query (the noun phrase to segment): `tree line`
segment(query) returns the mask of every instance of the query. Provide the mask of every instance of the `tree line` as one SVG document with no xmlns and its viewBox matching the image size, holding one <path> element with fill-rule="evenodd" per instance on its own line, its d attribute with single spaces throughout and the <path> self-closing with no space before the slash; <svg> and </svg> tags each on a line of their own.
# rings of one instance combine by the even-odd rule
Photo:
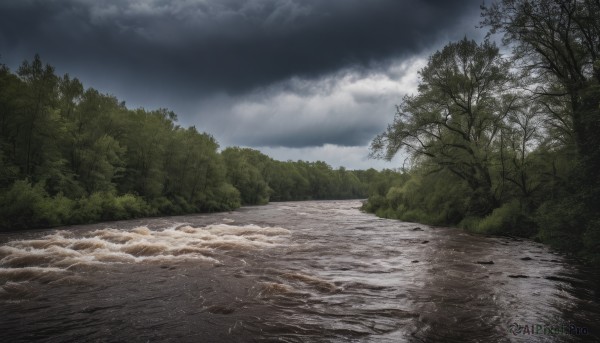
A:
<svg viewBox="0 0 600 343">
<path fill-rule="evenodd" d="M 185 128 L 178 125 L 176 114 L 168 110 L 129 109 L 114 96 L 103 94 L 92 88 L 85 89 L 79 80 L 68 75 L 57 76 L 53 67 L 45 65 L 37 54 L 32 61 L 24 61 L 15 73 L 0 63 L 0 230 L 12 230 L 149 216 L 232 210 L 242 205 L 264 204 L 270 201 L 363 198 L 367 197 L 370 187 L 386 175 L 372 169 L 365 171 L 351 171 L 343 168 L 335 169 L 323 162 L 276 161 L 254 149 L 230 147 L 220 151 L 217 141 L 209 134 L 200 132 L 194 127 Z"/>
<path fill-rule="evenodd" d="M 374 139 L 371 146 L 372 156 L 390 159 L 401 150 L 409 156 L 413 166 L 407 174 L 370 198 L 364 208 L 381 216 L 440 225 L 457 225 L 478 233 L 533 237 L 597 263 L 600 259 L 600 2 L 584 0 L 501 0 L 482 8 L 482 27 L 489 30 L 488 39 L 481 43 L 466 39 L 450 43 L 430 56 L 427 65 L 422 69 L 417 93 L 405 97 L 399 106 L 394 120 L 385 131 Z M 490 35 L 500 36 L 511 52 L 506 55 L 489 39 Z"/>
</svg>

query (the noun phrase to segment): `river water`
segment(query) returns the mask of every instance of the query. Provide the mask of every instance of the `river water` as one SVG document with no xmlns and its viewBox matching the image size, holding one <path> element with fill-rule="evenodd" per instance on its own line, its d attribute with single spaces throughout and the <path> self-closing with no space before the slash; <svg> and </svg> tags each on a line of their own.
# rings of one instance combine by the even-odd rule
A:
<svg viewBox="0 0 600 343">
<path fill-rule="evenodd" d="M 600 341 L 600 310 L 597 274 L 533 241 L 473 236 L 460 230 L 381 219 L 359 211 L 360 201 L 279 202 L 227 213 L 143 219 L 0 235 L 0 341 L 85 342 L 271 342 L 561 342 Z"/>
</svg>

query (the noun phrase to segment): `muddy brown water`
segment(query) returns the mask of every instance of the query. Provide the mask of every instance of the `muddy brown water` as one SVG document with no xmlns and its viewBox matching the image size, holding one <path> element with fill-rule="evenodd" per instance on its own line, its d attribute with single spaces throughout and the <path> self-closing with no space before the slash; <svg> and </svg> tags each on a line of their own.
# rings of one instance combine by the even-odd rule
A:
<svg viewBox="0 0 600 343">
<path fill-rule="evenodd" d="M 600 341 L 600 311 L 597 274 L 540 244 L 526 240 L 472 236 L 460 230 L 381 219 L 359 211 L 360 201 L 318 201 L 277 203 L 225 213 L 134 220 L 0 235 L 0 342 L 34 341 L 55 342 L 254 342 L 550 342 Z"/>
</svg>

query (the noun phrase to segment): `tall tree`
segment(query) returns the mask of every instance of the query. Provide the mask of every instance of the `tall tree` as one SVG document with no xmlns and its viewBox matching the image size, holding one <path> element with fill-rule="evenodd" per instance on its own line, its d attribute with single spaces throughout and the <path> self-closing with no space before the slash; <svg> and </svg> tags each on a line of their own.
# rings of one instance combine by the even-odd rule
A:
<svg viewBox="0 0 600 343">
<path fill-rule="evenodd" d="M 17 115 L 19 108 L 19 104 L 23 91 L 23 82 L 4 65 L 0 63 L 0 187 L 4 187 L 15 181 L 18 177 L 20 172 L 16 162 L 19 121 Z"/>
<path fill-rule="evenodd" d="M 502 0 L 483 8 L 483 24 L 489 27 L 492 34 L 497 33 L 503 34 L 504 42 L 513 47 L 514 60 L 520 63 L 524 74 L 533 76 L 533 91 L 548 108 L 548 113 L 558 123 L 558 127 L 566 128 L 573 137 L 586 173 L 585 177 L 590 180 L 594 180 L 595 188 L 600 188 L 600 178 L 597 171 L 600 166 L 600 91 L 600 2 L 596 0 Z M 568 119 L 564 119 L 563 112 L 552 111 L 552 105 L 564 98 L 569 105 Z M 596 194 L 596 202 L 600 201 L 600 194 Z"/>
<path fill-rule="evenodd" d="M 242 198 L 242 203 L 247 205 L 268 203 L 271 190 L 264 177 L 264 173 L 270 172 L 268 166 L 269 160 L 268 156 L 262 154 L 258 151 L 246 148 L 231 147 L 224 150 L 222 153 L 227 169 L 227 178 L 230 183 L 239 190 Z"/>
<path fill-rule="evenodd" d="M 468 184 L 472 191 L 470 210 L 475 214 L 482 215 L 488 213 L 495 207 L 497 200 L 493 191 L 490 164 L 493 143 L 498 137 L 503 122 L 509 113 L 514 110 L 517 96 L 506 91 L 510 75 L 507 62 L 501 58 L 499 50 L 494 44 L 487 41 L 480 44 L 466 38 L 458 42 L 451 43 L 431 56 L 428 63 L 420 72 L 420 81 L 417 94 L 405 97 L 398 108 L 394 121 L 385 131 L 374 139 L 371 146 L 373 156 L 390 160 L 399 150 L 406 150 L 416 160 L 437 166 L 438 170 L 446 169 Z"/>
<path fill-rule="evenodd" d="M 44 155 L 53 147 L 48 146 L 46 137 L 50 137 L 54 136 L 53 127 L 52 109 L 57 99 L 57 78 L 54 73 L 54 68 L 49 65 L 44 66 L 38 54 L 36 54 L 34 59 L 31 63 L 24 61 L 18 70 L 18 74 L 25 84 L 26 89 L 21 106 L 23 113 L 18 129 L 22 134 L 22 157 L 21 166 L 25 175 L 29 177 L 33 176 L 36 167 L 43 163 L 46 159 Z"/>
<path fill-rule="evenodd" d="M 584 246 L 587 251 L 595 253 L 599 261 L 597 252 L 600 247 L 600 216 L 598 212 L 600 201 L 600 131 L 600 0 L 500 0 L 483 9 L 483 25 L 488 26 L 491 34 L 503 34 L 504 43 L 513 47 L 514 61 L 520 64 L 523 72 L 532 78 L 531 92 L 539 97 L 537 101 L 546 107 L 548 120 L 559 142 L 565 142 L 564 149 L 568 148 L 569 140 L 573 141 L 577 151 L 576 167 L 571 166 L 570 180 L 565 198 L 543 204 L 540 217 L 541 237 L 560 246 L 568 245 L 571 250 L 581 250 Z"/>
</svg>

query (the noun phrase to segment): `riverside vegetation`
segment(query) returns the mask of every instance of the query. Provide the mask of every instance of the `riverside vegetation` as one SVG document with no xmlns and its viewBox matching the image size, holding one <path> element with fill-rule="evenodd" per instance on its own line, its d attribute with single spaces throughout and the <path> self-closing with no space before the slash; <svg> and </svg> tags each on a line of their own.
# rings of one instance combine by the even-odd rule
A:
<svg viewBox="0 0 600 343">
<path fill-rule="evenodd" d="M 455 225 L 477 233 L 531 237 L 577 255 L 597 265 L 600 261 L 600 7 L 599 1 L 561 0 L 502 0 L 482 9 L 482 27 L 489 28 L 489 35 L 499 35 L 512 52 L 504 57 L 496 45 L 487 40 L 480 44 L 467 39 L 450 43 L 429 57 L 428 64 L 422 69 L 417 94 L 406 96 L 398 107 L 394 122 L 372 142 L 372 155 L 389 160 L 400 151 L 407 153 L 413 163 L 410 171 L 370 198 L 364 209 L 383 217 L 440 225 Z"/>
<path fill-rule="evenodd" d="M 0 210 L 0 230 L 13 230 L 149 216 L 232 210 L 242 205 L 264 204 L 270 201 L 366 198 L 371 184 L 385 184 L 393 171 L 351 171 L 341 168 L 335 170 L 324 162 L 276 161 L 258 151 L 246 148 L 230 147 L 220 151 L 218 143 L 211 135 L 177 125 L 177 114 L 165 109 L 149 111 L 142 108 L 129 109 L 114 96 L 103 94 L 92 88 L 85 89 L 79 80 L 66 75 L 60 77 L 36 55 L 33 61 L 24 61 L 15 74 L 0 63 Z"/>
<path fill-rule="evenodd" d="M 335 170 L 324 162 L 279 162 L 253 149 L 232 147 L 220 151 L 214 137 L 177 124 L 177 116 L 169 110 L 130 109 L 113 96 L 102 94 L 65 75 L 60 77 L 36 55 L 32 62 L 25 61 L 15 74 L 0 64 L 0 229 L 10 230 L 157 215 L 230 210 L 245 204 L 262 204 L 272 201 L 359 198 L 370 196 L 363 209 L 383 217 L 440 225 L 455 225 L 477 233 L 531 237 L 577 255 L 597 265 L 600 261 L 600 80 L 600 2 L 575 0 L 502 0 L 482 9 L 482 26 L 501 37 L 513 53 L 504 57 L 496 45 L 487 40 L 479 43 L 466 39 L 450 43 L 430 57 L 422 72 L 417 94 L 403 98 L 393 123 L 371 143 L 373 157 L 390 159 L 403 149 L 411 157 L 411 168 L 403 171 L 349 171 L 342 168 Z"/>
</svg>

